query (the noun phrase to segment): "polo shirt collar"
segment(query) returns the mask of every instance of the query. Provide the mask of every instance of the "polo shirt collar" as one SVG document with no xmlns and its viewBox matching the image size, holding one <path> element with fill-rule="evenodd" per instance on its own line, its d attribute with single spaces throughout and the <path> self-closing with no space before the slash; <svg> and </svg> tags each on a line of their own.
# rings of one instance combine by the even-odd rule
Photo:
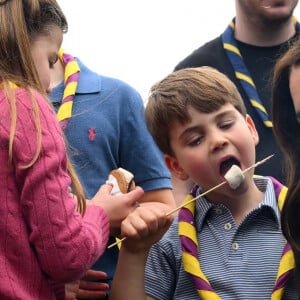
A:
<svg viewBox="0 0 300 300">
<path fill-rule="evenodd" d="M 77 60 L 80 70 L 78 85 L 76 90 L 76 94 L 88 94 L 99 93 L 101 92 L 102 84 L 102 77 L 98 74 L 93 71 L 92 71 L 87 67 L 77 58 L 75 59 Z M 59 103 L 62 101 L 62 97 L 64 89 L 64 83 L 65 82 L 61 81 L 62 82 L 52 89 L 50 96 L 51 101 L 54 102 Z"/>
<path fill-rule="evenodd" d="M 80 70 L 78 85 L 76 93 L 81 94 L 98 93 L 100 92 L 102 87 L 101 80 L 101 76 L 93 71 L 92 71 L 87 67 L 77 58 L 75 59 L 77 60 Z"/>
<path fill-rule="evenodd" d="M 262 177 L 256 176 L 253 178 L 256 185 L 261 191 L 265 193 L 263 201 L 253 210 L 265 209 L 266 207 L 272 210 L 277 221 L 280 225 L 280 214 L 273 184 L 271 179 L 267 177 Z M 201 230 L 204 221 L 208 213 L 213 209 L 218 209 L 219 204 L 213 204 L 206 199 L 205 197 L 201 197 L 196 203 L 196 224 L 197 230 Z M 201 188 L 198 188 L 197 194 L 196 196 L 202 193 Z"/>
</svg>

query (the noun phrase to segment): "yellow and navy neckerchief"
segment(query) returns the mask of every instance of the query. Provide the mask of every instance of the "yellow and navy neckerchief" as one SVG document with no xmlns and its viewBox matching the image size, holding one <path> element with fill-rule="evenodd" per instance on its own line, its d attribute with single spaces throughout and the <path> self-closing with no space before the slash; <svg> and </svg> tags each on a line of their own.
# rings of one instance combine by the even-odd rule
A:
<svg viewBox="0 0 300 300">
<path fill-rule="evenodd" d="M 257 92 L 256 87 L 247 68 L 245 64 L 242 56 L 238 48 L 237 43 L 234 36 L 235 24 L 235 18 L 229 23 L 227 28 L 222 35 L 223 46 L 231 64 L 234 70 L 236 78 L 238 79 L 242 87 L 247 95 L 249 100 L 251 104 L 255 109 L 266 127 L 272 127 L 272 123 L 269 118 L 268 113 L 261 100 Z M 296 32 L 300 32 L 300 23 L 294 18 L 295 22 Z"/>
<path fill-rule="evenodd" d="M 198 254 L 199 250 L 194 218 L 195 213 L 196 201 L 193 201 L 181 209 L 178 216 L 178 229 L 182 250 L 182 258 L 184 270 L 191 275 L 195 287 L 200 298 L 204 300 L 221 300 L 221 297 L 214 291 L 207 278 L 201 269 L 200 263 L 198 259 Z M 272 293 L 271 300 L 279 300 L 281 299 L 286 285 L 291 275 L 292 270 L 295 268 L 295 262 L 293 253 L 289 244 L 286 243 L 283 250 L 278 270 L 276 279 Z M 279 209 L 281 212 L 287 192 L 287 188 L 271 177 L 273 184 L 278 204 Z M 185 198 L 183 203 L 190 202 L 190 200 L 196 197 L 198 187 L 196 186 L 189 195 Z"/>
<path fill-rule="evenodd" d="M 69 54 L 64 53 L 64 49 L 60 49 L 58 54 L 59 58 L 63 64 L 65 69 L 64 76 L 64 92 L 62 101 L 57 113 L 57 118 L 59 122 L 62 129 L 66 128 L 68 121 L 72 116 L 72 111 L 73 101 L 76 91 L 78 83 L 80 69 L 77 62 L 74 57 Z"/>
</svg>

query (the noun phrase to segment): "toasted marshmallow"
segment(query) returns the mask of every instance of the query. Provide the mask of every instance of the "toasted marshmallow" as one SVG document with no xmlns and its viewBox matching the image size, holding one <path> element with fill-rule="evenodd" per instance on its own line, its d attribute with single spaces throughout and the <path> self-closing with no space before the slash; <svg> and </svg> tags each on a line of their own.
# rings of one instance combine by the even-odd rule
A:
<svg viewBox="0 0 300 300">
<path fill-rule="evenodd" d="M 225 180 L 227 181 L 229 185 L 232 189 L 236 189 L 240 186 L 243 181 L 245 177 L 241 169 L 236 165 L 232 165 L 230 169 L 228 170 L 224 176 Z"/>
<path fill-rule="evenodd" d="M 108 179 L 106 182 L 107 184 L 111 184 L 113 187 L 111 191 L 111 195 L 114 195 L 120 193 L 126 193 L 130 191 L 135 187 L 134 178 L 133 174 L 130 172 L 122 168 L 120 168 L 113 170 L 109 175 Z"/>
</svg>

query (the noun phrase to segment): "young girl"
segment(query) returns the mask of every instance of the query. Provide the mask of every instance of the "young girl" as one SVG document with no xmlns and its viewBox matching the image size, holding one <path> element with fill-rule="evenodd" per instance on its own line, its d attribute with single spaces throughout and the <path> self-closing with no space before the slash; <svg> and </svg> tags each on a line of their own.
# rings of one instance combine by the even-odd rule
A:
<svg viewBox="0 0 300 300">
<path fill-rule="evenodd" d="M 107 242 L 110 227 L 117 228 L 143 194 L 142 189 L 138 188 L 128 194 L 117 196 L 117 201 L 111 199 L 110 193 L 111 187 L 104 185 L 90 202 L 90 206 L 85 207 L 85 198 L 79 182 L 67 158 L 63 137 L 54 113 L 46 98 L 46 92 L 50 82 L 50 69 L 57 59 L 57 54 L 62 42 L 63 32 L 67 31 L 67 21 L 55 0 L 1 0 L 0 5 L 0 158 L 0 273 L 0 291 L 1 299 L 64 299 L 64 283 L 81 277 L 103 252 Z M 73 198 L 68 189 L 71 182 L 70 175 L 77 197 Z M 75 198 L 78 202 L 78 209 L 84 216 L 77 212 Z"/>
</svg>

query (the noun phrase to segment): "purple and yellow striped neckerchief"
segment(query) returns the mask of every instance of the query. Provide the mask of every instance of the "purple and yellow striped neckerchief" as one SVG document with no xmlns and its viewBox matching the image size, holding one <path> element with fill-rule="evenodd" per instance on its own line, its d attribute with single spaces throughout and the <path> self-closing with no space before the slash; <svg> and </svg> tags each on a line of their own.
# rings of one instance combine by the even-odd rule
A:
<svg viewBox="0 0 300 300">
<path fill-rule="evenodd" d="M 72 111 L 73 101 L 76 91 L 78 83 L 80 69 L 77 62 L 74 57 L 69 54 L 64 53 L 64 49 L 60 49 L 58 54 L 59 58 L 63 64 L 65 69 L 64 76 L 64 92 L 62 101 L 57 113 L 57 118 L 59 122 L 62 129 L 66 129 L 68 122 L 72 115 Z"/>
<path fill-rule="evenodd" d="M 252 106 L 253 106 L 266 127 L 273 127 L 271 120 L 269 118 L 268 113 L 259 96 L 257 92 L 255 84 L 252 79 L 250 74 L 245 64 L 242 56 L 238 48 L 237 43 L 234 37 L 235 23 L 235 19 L 234 17 L 222 35 L 223 47 L 231 64 L 233 68 L 235 73 L 235 77 L 237 78 L 246 94 Z M 300 24 L 294 16 L 296 32 L 300 32 Z"/>
<path fill-rule="evenodd" d="M 204 300 L 221 300 L 221 297 L 214 291 L 204 273 L 202 272 L 200 263 L 198 259 L 198 251 L 199 251 L 195 225 L 194 224 L 194 216 L 196 203 L 194 201 L 181 209 L 178 216 L 178 228 L 180 240 L 182 248 L 182 257 L 184 270 L 192 276 L 193 283 L 197 290 L 199 297 Z M 271 300 L 280 300 L 283 294 L 285 286 L 289 279 L 292 271 L 295 266 L 294 256 L 292 251 L 290 245 L 286 243 L 282 254 L 274 287 L 272 293 Z M 287 192 L 287 188 L 271 177 L 273 183 L 279 209 L 281 212 Z M 196 196 L 198 186 L 195 186 L 190 194 L 185 198 L 183 203 L 189 201 Z"/>
</svg>

